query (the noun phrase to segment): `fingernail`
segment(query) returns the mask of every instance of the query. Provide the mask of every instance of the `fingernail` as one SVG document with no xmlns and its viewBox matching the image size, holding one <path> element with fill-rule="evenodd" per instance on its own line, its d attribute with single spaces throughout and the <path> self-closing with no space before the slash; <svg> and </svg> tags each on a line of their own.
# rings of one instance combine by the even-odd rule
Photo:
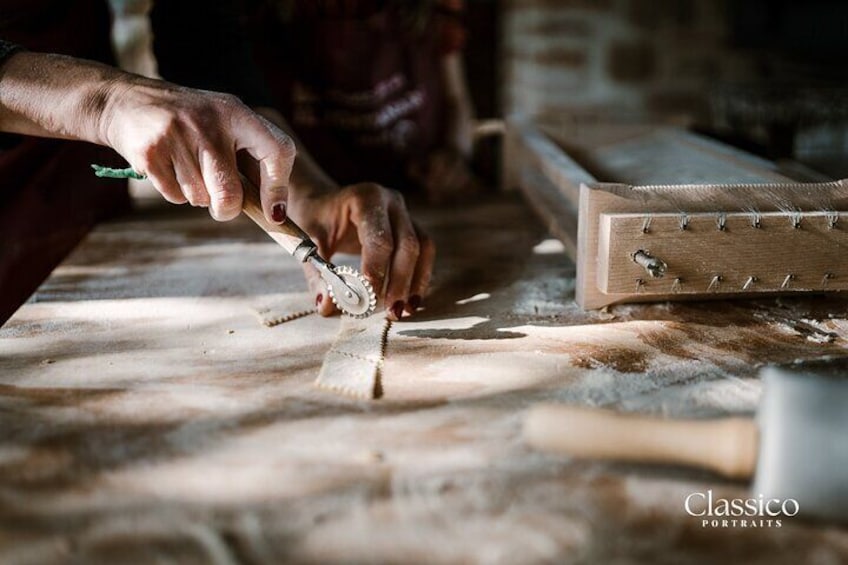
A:
<svg viewBox="0 0 848 565">
<path fill-rule="evenodd" d="M 322 293 L 318 293 L 316 297 L 315 303 L 316 307 L 320 306 L 323 300 L 323 295 Z"/>
<path fill-rule="evenodd" d="M 279 223 L 283 223 L 286 219 L 286 207 L 285 203 L 278 203 L 273 206 L 272 211 L 272 218 L 275 222 Z"/>
<path fill-rule="evenodd" d="M 421 304 L 422 300 L 421 296 L 417 295 L 412 295 L 408 300 L 408 305 L 410 313 L 417 311 Z"/>
<path fill-rule="evenodd" d="M 404 302 L 399 300 L 394 303 L 391 310 L 396 319 L 400 320 L 402 316 L 404 307 Z"/>
</svg>

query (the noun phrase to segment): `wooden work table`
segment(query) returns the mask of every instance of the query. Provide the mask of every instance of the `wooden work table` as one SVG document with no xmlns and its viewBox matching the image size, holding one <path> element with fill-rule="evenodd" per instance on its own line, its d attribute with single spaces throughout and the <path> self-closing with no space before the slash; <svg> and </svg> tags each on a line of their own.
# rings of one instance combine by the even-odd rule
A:
<svg viewBox="0 0 848 565">
<path fill-rule="evenodd" d="M 359 402 L 312 386 L 340 322 L 309 315 L 269 329 L 250 311 L 271 295 L 306 291 L 300 266 L 245 219 L 218 225 L 200 210 L 155 205 L 95 230 L 0 331 L 0 563 L 87 562 L 276 563 L 286 559 L 299 562 L 668 563 L 735 561 L 750 563 L 838 563 L 848 559 L 848 529 L 789 520 L 779 529 L 704 528 L 682 509 L 687 494 L 712 488 L 719 496 L 746 498 L 746 488 L 701 471 L 573 461 L 531 452 L 519 441 L 523 411 L 536 401 L 552 400 L 679 417 L 752 414 L 761 393 L 756 364 L 847 354 L 848 300 L 818 297 L 735 302 L 614 307 L 607 312 L 582 312 L 573 303 L 574 267 L 547 237 L 518 197 L 501 197 L 469 207 L 416 213 L 440 245 L 435 287 L 423 313 L 391 327 L 383 372 L 383 399 Z"/>
</svg>

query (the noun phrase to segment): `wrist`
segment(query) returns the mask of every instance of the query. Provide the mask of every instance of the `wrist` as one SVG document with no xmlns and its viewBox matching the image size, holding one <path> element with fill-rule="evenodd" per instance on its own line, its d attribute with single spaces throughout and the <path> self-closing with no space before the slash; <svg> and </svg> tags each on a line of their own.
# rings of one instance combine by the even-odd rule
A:
<svg viewBox="0 0 848 565">
<path fill-rule="evenodd" d="M 84 97 L 81 114 L 88 115 L 88 119 L 93 126 L 93 137 L 90 141 L 116 149 L 115 123 L 132 103 L 133 98 L 132 93 L 134 85 L 130 75 L 123 77 L 114 77 L 104 80 L 92 85 L 90 92 Z"/>
</svg>

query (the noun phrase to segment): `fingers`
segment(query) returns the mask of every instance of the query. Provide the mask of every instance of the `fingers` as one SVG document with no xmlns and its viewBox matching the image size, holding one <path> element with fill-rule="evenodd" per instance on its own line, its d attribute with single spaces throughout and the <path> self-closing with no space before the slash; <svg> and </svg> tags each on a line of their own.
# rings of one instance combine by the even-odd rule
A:
<svg viewBox="0 0 848 565">
<path fill-rule="evenodd" d="M 185 143 L 174 142 L 169 151 L 172 157 L 175 177 L 184 196 L 193 207 L 208 207 L 210 200 L 197 160 L 191 153 Z"/>
<path fill-rule="evenodd" d="M 303 263 L 304 274 L 309 288 L 310 294 L 314 302 L 315 307 L 319 315 L 326 317 L 334 315 L 338 311 L 328 294 L 327 285 L 320 276 L 317 270 L 309 263 Z"/>
<path fill-rule="evenodd" d="M 219 221 L 228 221 L 238 216 L 241 211 L 243 198 L 241 185 L 237 172 L 234 154 L 223 147 L 221 143 L 217 143 L 218 147 L 207 146 L 201 149 L 198 155 L 194 155 L 190 152 L 188 142 L 176 142 L 170 151 L 174 157 L 174 170 L 177 181 L 184 196 L 193 206 L 209 208 L 210 216 Z"/>
<path fill-rule="evenodd" d="M 173 166 L 169 164 L 150 162 L 143 166 L 136 167 L 136 169 L 144 173 L 152 183 L 157 191 L 169 202 L 175 204 L 184 204 L 188 201 L 183 193 L 176 178 Z"/>
<path fill-rule="evenodd" d="M 420 251 L 419 238 L 404 205 L 401 196 L 396 196 L 398 202 L 393 202 L 389 210 L 390 217 L 392 224 L 395 247 L 391 262 L 391 268 L 386 293 L 386 303 L 390 316 L 396 320 L 400 319 L 409 302 L 410 290 Z"/>
<path fill-rule="evenodd" d="M 326 282 L 321 277 L 317 269 L 309 263 L 304 263 L 303 266 L 306 279 L 315 302 L 315 306 L 319 315 L 326 317 L 334 315 L 339 311 L 330 297 Z M 318 248 L 318 255 L 323 258 L 330 260 L 332 253 L 324 244 L 325 239 L 322 233 L 315 233 L 314 240 Z"/>
<path fill-rule="evenodd" d="M 211 214 L 213 218 L 219 221 L 230 221 L 239 215 L 242 209 L 243 199 L 243 191 L 236 167 L 235 154 L 224 150 L 213 151 L 203 150 L 200 155 L 200 163 L 203 183 L 205 184 Z"/>
<path fill-rule="evenodd" d="M 351 221 L 356 228 L 358 237 L 362 250 L 362 273 L 371 283 L 379 296 L 383 296 L 386 286 L 394 248 L 394 236 L 389 214 L 389 204 L 385 189 L 376 185 L 366 184 L 349 188 L 347 194 L 352 196 L 351 213 Z M 388 303 L 389 308 L 394 304 Z"/>
<path fill-rule="evenodd" d="M 294 146 L 290 139 L 286 137 L 287 143 L 279 147 L 276 153 L 259 161 L 260 179 L 260 192 L 263 210 L 269 220 L 278 223 L 283 223 L 286 218 L 286 204 L 288 197 L 288 185 L 295 154 Z"/>
<path fill-rule="evenodd" d="M 239 134 L 236 140 L 238 150 L 245 149 L 259 164 L 260 190 L 263 212 L 268 220 L 275 223 L 283 223 L 287 215 L 286 204 L 288 197 L 288 187 L 296 153 L 294 142 L 281 130 L 260 116 L 254 115 L 246 127 L 238 130 Z"/>
<path fill-rule="evenodd" d="M 435 245 L 431 238 L 416 225 L 414 225 L 419 241 L 419 253 L 413 277 L 411 282 L 409 294 L 405 309 L 408 314 L 414 314 L 417 309 L 421 306 L 423 299 L 427 294 L 431 282 L 432 272 L 435 261 L 436 250 Z"/>
<path fill-rule="evenodd" d="M 362 270 L 384 301 L 389 319 L 400 320 L 404 312 L 413 313 L 420 305 L 429 285 L 435 253 L 435 249 L 431 240 L 413 224 L 402 198 L 399 193 L 374 185 L 357 185 L 346 190 L 353 190 L 353 205 L 351 209 L 351 222 L 356 226 L 362 249 Z"/>
</svg>

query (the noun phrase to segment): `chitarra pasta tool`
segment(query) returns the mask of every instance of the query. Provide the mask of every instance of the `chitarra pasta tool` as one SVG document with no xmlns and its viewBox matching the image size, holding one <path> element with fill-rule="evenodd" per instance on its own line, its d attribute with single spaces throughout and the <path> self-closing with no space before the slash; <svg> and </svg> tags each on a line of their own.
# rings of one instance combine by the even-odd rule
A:
<svg viewBox="0 0 848 565">
<path fill-rule="evenodd" d="M 351 267 L 334 265 L 319 255 L 317 246 L 301 228 L 289 218 L 282 224 L 277 224 L 267 221 L 262 210 L 259 188 L 242 175 L 241 176 L 244 191 L 243 212 L 288 252 L 301 262 L 309 262 L 315 267 L 327 285 L 329 295 L 336 306 L 344 313 L 355 318 L 366 318 L 376 310 L 377 299 L 371 283 L 361 274 Z M 91 165 L 97 176 L 107 178 L 127 178 L 144 179 L 144 176 L 131 169 L 113 169 L 95 165 Z"/>
<path fill-rule="evenodd" d="M 803 516 L 848 522 L 848 379 L 828 362 L 819 361 L 797 365 L 763 368 L 765 391 L 756 419 L 739 418 L 693 421 L 676 421 L 623 414 L 605 410 L 543 404 L 531 409 L 524 423 L 524 440 L 536 449 L 578 457 L 662 464 L 675 464 L 705 468 L 734 479 L 747 479 L 754 475 L 753 493 L 767 499 L 795 499 Z"/>
<path fill-rule="evenodd" d="M 848 292 L 848 269 L 844 260 L 848 238 L 848 179 L 829 181 L 814 173 L 793 173 L 812 182 L 797 182 L 777 165 L 711 139 L 671 126 L 630 121 L 607 122 L 592 113 L 584 119 L 566 113 L 558 119 L 544 118 L 538 125 L 521 118 L 507 120 L 505 140 L 504 183 L 521 188 L 532 207 L 561 242 L 576 267 L 575 302 L 587 310 L 619 304 L 689 300 L 748 298 L 805 293 Z"/>
</svg>

